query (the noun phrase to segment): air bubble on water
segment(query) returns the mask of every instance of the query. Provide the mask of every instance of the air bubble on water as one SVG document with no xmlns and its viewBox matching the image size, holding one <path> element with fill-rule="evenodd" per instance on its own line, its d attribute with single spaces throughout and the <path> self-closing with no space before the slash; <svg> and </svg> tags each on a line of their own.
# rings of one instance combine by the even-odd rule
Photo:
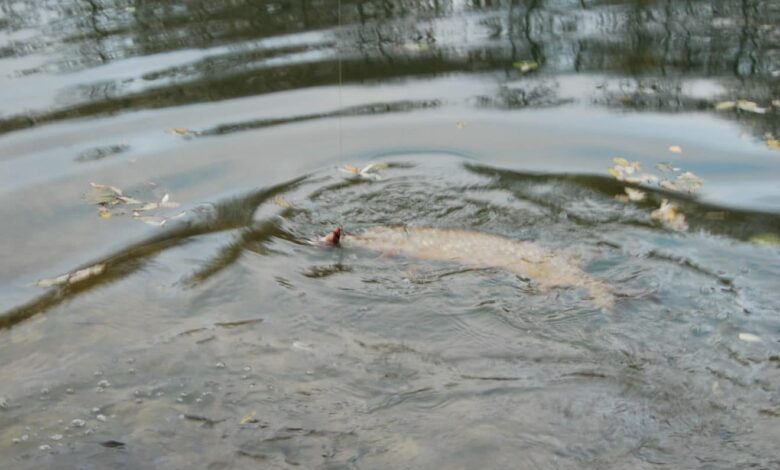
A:
<svg viewBox="0 0 780 470">
<path fill-rule="evenodd" d="M 217 368 L 225 368 L 225 364 L 222 362 L 217 362 L 216 365 Z"/>
<path fill-rule="evenodd" d="M 55 434 L 49 437 L 52 438 L 50 439 L 57 441 L 62 440 L 64 436 L 61 434 Z"/>
<path fill-rule="evenodd" d="M 102 414 L 98 414 L 96 417 L 97 420 L 102 422 L 106 422 L 107 420 L 106 416 Z"/>
<path fill-rule="evenodd" d="M 51 446 L 47 444 L 46 444 L 39 446 L 39 450 L 43 451 L 47 451 L 51 450 Z"/>
<path fill-rule="evenodd" d="M 112 385 L 111 384 L 109 381 L 105 380 L 100 380 L 102 381 L 98 382 L 98 387 L 107 388 L 108 388 Z"/>
<path fill-rule="evenodd" d="M 98 413 L 100 412 L 100 408 L 96 407 L 93 407 L 91 410 L 92 413 Z"/>
<path fill-rule="evenodd" d="M 67 388 L 66 391 L 67 394 L 74 394 L 75 392 L 73 388 Z"/>
<path fill-rule="evenodd" d="M 74 419 L 71 421 L 71 425 L 75 427 L 84 427 L 86 423 L 85 420 L 79 419 Z"/>
</svg>

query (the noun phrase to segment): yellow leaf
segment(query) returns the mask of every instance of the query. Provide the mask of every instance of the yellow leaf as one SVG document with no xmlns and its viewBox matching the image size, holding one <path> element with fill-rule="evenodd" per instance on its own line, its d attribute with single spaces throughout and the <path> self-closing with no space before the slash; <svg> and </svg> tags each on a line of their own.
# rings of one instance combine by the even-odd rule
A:
<svg viewBox="0 0 780 470">
<path fill-rule="evenodd" d="M 651 213 L 651 218 L 659 221 L 667 228 L 677 231 L 685 231 L 688 227 L 683 214 L 677 212 L 676 206 L 665 199 L 662 202 L 660 207 Z"/>
<path fill-rule="evenodd" d="M 739 100 L 735 103 L 737 108 L 743 111 L 760 114 L 765 114 L 767 110 L 764 108 L 759 107 L 757 103 L 751 101 L 745 100 Z"/>
<path fill-rule="evenodd" d="M 354 166 L 346 164 L 340 170 L 347 173 L 358 174 L 360 173 L 360 169 Z"/>
<path fill-rule="evenodd" d="M 780 140 L 774 139 L 775 138 L 771 139 L 768 139 L 766 142 L 767 147 L 768 147 L 773 150 L 780 150 Z"/>
<path fill-rule="evenodd" d="M 273 200 L 276 205 L 284 209 L 288 209 L 292 207 L 292 205 L 284 199 L 281 195 L 276 195 Z"/>
<path fill-rule="evenodd" d="M 628 186 L 625 190 L 625 191 L 629 200 L 636 202 L 637 202 L 641 201 L 645 199 L 646 195 L 644 192 L 633 188 L 628 188 Z"/>
<path fill-rule="evenodd" d="M 244 425 L 250 423 L 257 422 L 256 418 L 255 420 L 256 413 L 257 412 L 253 411 L 252 412 L 243 417 L 240 422 L 240 425 Z"/>
<path fill-rule="evenodd" d="M 622 181 L 624 178 L 623 172 L 617 169 L 619 167 L 610 167 L 607 171 L 608 171 L 608 173 L 619 181 Z"/>
<path fill-rule="evenodd" d="M 720 102 L 715 105 L 715 109 L 719 111 L 729 110 L 733 109 L 736 105 L 737 104 L 733 101 L 723 101 L 725 102 Z"/>
<path fill-rule="evenodd" d="M 773 233 L 763 233 L 752 236 L 748 241 L 752 243 L 757 245 L 774 246 L 780 245 L 780 237 Z"/>
<path fill-rule="evenodd" d="M 105 264 L 97 264 L 74 272 L 69 276 L 68 281 L 69 284 L 74 284 L 85 280 L 91 277 L 101 274 L 105 269 Z"/>
<path fill-rule="evenodd" d="M 519 70 L 523 73 L 526 73 L 533 70 L 537 69 L 539 65 L 536 61 L 532 60 L 522 60 L 512 63 L 513 67 Z"/>
<path fill-rule="evenodd" d="M 630 163 L 624 158 L 620 157 L 616 157 L 612 159 L 614 163 L 619 166 L 626 167 L 630 166 Z"/>
<path fill-rule="evenodd" d="M 66 284 L 71 274 L 65 274 L 54 278 L 47 278 L 39 280 L 36 285 L 40 287 L 48 287 Z"/>
<path fill-rule="evenodd" d="M 673 145 L 669 147 L 668 150 L 673 153 L 682 153 L 682 150 L 680 146 L 676 145 Z"/>
<path fill-rule="evenodd" d="M 106 219 L 111 218 L 113 214 L 110 210 L 103 206 L 99 206 L 97 210 L 98 215 L 102 218 Z"/>
</svg>

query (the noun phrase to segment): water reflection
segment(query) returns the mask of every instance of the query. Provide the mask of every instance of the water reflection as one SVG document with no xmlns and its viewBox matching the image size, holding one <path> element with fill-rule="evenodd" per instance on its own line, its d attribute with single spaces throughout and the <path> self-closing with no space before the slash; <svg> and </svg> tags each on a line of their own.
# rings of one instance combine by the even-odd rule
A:
<svg viewBox="0 0 780 470">
<path fill-rule="evenodd" d="M 708 109 L 719 99 L 748 99 L 767 105 L 780 94 L 777 76 L 780 72 L 780 34 L 775 26 L 780 20 L 780 13 L 772 1 L 735 2 L 710 0 L 666 1 L 614 2 L 610 1 L 550 2 L 343 2 L 340 27 L 334 2 L 128 2 L 73 1 L 42 5 L 37 2 L 17 1 L 3 4 L 4 70 L 15 89 L 36 86 L 42 94 L 21 109 L 8 92 L 0 97 L 11 107 L 0 123 L 2 133 L 47 122 L 130 110 L 181 105 L 338 83 L 336 57 L 342 58 L 342 79 L 347 83 L 369 83 L 379 80 L 433 76 L 457 72 L 491 72 L 499 86 L 491 100 L 506 106 L 508 85 L 522 75 L 511 66 L 517 60 L 533 60 L 541 65 L 533 77 L 526 77 L 533 89 L 550 87 L 549 82 L 572 73 L 594 76 L 594 84 L 577 97 L 578 101 L 600 103 L 611 107 L 675 112 Z M 757 135 L 777 134 L 777 112 L 757 116 L 742 112 L 723 115 L 740 121 Z M 618 86 L 616 91 L 597 86 L 599 76 Z M 31 76 L 42 76 L 38 85 L 27 85 Z M 24 57 L 34 58 L 40 64 L 30 68 Z M 713 83 L 702 94 L 701 79 Z M 544 103 L 569 103 L 565 96 Z M 35 31 L 34 39 L 24 32 Z"/>
</svg>

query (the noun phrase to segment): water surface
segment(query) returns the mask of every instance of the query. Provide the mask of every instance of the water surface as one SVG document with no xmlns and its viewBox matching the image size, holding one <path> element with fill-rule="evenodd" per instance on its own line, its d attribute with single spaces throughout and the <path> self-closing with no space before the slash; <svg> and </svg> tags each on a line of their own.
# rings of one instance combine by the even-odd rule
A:
<svg viewBox="0 0 780 470">
<path fill-rule="evenodd" d="M 780 295 L 776 286 L 780 271 L 780 153 L 767 143 L 779 137 L 780 7 L 772 1 L 620 1 L 414 2 L 70 1 L 9 1 L 0 5 L 0 425 L 0 456 L 15 468 L 476 468 L 777 468 L 780 407 Z M 585 271 L 613 287 L 617 300 L 614 310 L 600 310 L 581 289 L 539 289 L 535 282 L 507 272 L 349 249 L 324 249 L 307 243 L 338 225 L 351 232 L 387 224 L 476 230 L 531 242 L 576 258 Z M 620 202 L 625 186 L 606 172 L 619 155 L 659 175 L 655 165 L 666 162 L 702 177 L 703 186 L 692 195 L 646 185 L 644 202 Z M 182 206 L 147 211 L 146 217 L 170 218 L 160 228 L 133 217 L 131 204 L 112 207 L 112 218 L 100 218 L 90 197 L 90 181 L 115 186 L 139 201 L 175 200 Z M 666 198 L 686 217 L 687 230 L 673 231 L 650 216 Z M 84 281 L 39 288 L 35 282 L 99 265 L 101 269 Z M 378 180 L 341 172 L 345 164 L 359 166 L 385 161 Z M 716 109 L 718 102 L 748 100 L 763 110 Z"/>
</svg>

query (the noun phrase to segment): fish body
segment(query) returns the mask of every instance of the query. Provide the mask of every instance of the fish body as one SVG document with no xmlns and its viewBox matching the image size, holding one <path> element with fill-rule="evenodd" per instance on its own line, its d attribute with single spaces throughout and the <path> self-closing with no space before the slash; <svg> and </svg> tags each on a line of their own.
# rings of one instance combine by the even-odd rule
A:
<svg viewBox="0 0 780 470">
<path fill-rule="evenodd" d="M 571 257 L 545 248 L 531 242 L 520 241 L 497 235 L 467 230 L 393 226 L 378 226 L 356 234 L 341 233 L 341 244 L 346 247 L 360 247 L 384 253 L 398 254 L 414 258 L 456 263 L 477 268 L 497 268 L 512 272 L 532 281 L 542 290 L 557 287 L 572 287 L 585 289 L 596 305 L 604 309 L 611 309 L 614 303 L 614 297 L 607 285 L 580 269 Z"/>
</svg>

